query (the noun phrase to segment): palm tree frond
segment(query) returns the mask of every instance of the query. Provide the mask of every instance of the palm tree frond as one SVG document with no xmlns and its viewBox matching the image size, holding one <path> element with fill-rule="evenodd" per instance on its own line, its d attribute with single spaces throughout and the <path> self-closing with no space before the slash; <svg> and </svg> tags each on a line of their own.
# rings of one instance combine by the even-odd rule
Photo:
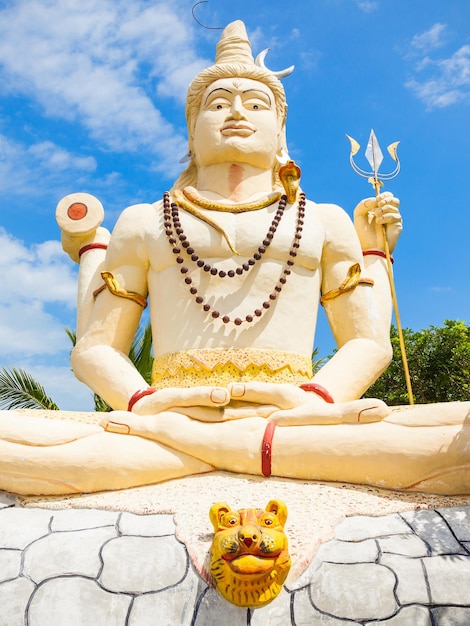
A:
<svg viewBox="0 0 470 626">
<path fill-rule="evenodd" d="M 139 327 L 130 350 L 129 357 L 134 364 L 136 368 L 150 386 L 151 385 L 152 379 L 153 356 L 152 353 L 152 332 L 150 322 L 144 327 Z"/>
<path fill-rule="evenodd" d="M 70 340 L 72 344 L 72 346 L 75 346 L 77 341 L 77 338 L 76 331 L 67 327 L 66 326 L 65 331 Z"/>
<path fill-rule="evenodd" d="M 29 373 L 20 368 L 0 368 L 0 409 L 38 409 L 59 410 L 59 408 L 47 394 L 41 384 L 34 379 Z"/>
</svg>

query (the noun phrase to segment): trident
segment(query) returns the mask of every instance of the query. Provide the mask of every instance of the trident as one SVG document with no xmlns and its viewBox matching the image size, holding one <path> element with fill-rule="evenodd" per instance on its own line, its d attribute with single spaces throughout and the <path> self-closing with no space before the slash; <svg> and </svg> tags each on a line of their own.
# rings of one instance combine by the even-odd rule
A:
<svg viewBox="0 0 470 626">
<path fill-rule="evenodd" d="M 368 179 L 372 185 L 378 198 L 384 180 L 390 180 L 396 177 L 400 170 L 400 164 L 397 153 L 397 149 L 399 142 L 394 142 L 387 147 L 387 151 L 396 163 L 396 167 L 391 173 L 385 174 L 381 174 L 379 180 L 379 169 L 383 159 L 383 154 L 373 129 L 371 131 L 365 155 L 369 163 L 372 168 L 372 172 L 367 172 L 359 167 L 354 161 L 354 157 L 360 149 L 360 144 L 350 136 L 346 135 L 351 144 L 350 159 L 350 163 L 354 171 L 360 176 Z M 383 242 L 386 259 L 389 280 L 398 334 L 403 366 L 406 383 L 409 399 L 409 404 L 413 406 L 414 402 L 402 327 L 400 319 L 390 252 L 386 235 L 386 229 L 384 223 L 382 226 Z"/>
</svg>

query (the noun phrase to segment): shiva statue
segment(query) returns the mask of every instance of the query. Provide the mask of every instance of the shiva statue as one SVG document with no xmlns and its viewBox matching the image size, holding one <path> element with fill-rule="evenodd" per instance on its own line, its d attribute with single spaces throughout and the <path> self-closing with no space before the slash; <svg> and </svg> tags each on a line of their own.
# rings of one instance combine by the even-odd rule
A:
<svg viewBox="0 0 470 626">
<path fill-rule="evenodd" d="M 217 46 L 215 64 L 199 73 L 189 86 L 186 105 L 188 132 L 188 165 L 173 186 L 157 203 L 131 206 L 121 214 L 111 236 L 102 227 L 80 235 L 63 231 L 63 245 L 80 264 L 77 342 L 71 357 L 74 374 L 113 408 L 100 425 L 18 416 L 12 411 L 0 412 L 0 489 L 23 494 L 70 494 L 133 487 L 215 470 L 258 475 L 367 484 L 386 488 L 448 494 L 470 493 L 470 402 L 406 407 L 393 411 L 378 399 L 362 399 L 363 394 L 387 367 L 392 355 L 390 340 L 391 296 L 382 236 L 384 226 L 390 251 L 394 249 L 402 227 L 398 201 L 390 192 L 362 201 L 355 209 L 354 224 L 340 206 L 308 200 L 300 185 L 300 168 L 289 158 L 286 140 L 286 95 L 278 76 L 266 68 L 263 55 L 255 62 L 243 22 L 227 25 Z M 149 306 L 155 358 L 152 385 L 148 386 L 127 356 L 145 306 Z M 319 304 L 323 306 L 339 350 L 321 369 L 313 374 L 311 357 Z M 68 203 L 69 216 L 78 224 L 87 210 L 86 203 Z"/>
</svg>

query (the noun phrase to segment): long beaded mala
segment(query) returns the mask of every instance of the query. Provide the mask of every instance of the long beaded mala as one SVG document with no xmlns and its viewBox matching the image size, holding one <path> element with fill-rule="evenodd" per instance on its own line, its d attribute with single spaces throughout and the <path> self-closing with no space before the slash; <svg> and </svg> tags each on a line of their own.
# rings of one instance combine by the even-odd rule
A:
<svg viewBox="0 0 470 626">
<path fill-rule="evenodd" d="M 181 254 L 183 249 L 191 262 L 195 263 L 197 267 L 210 274 L 222 278 L 231 278 L 249 271 L 261 259 L 270 245 L 284 213 L 287 201 L 287 196 L 283 195 L 279 202 L 278 208 L 262 244 L 247 262 L 236 268 L 227 271 L 218 269 L 200 257 L 195 251 L 183 230 L 179 216 L 179 208 L 175 202 L 171 202 L 169 192 L 165 192 L 163 199 L 164 220 L 165 232 L 167 236 L 177 263 L 181 266 L 180 271 L 189 290 L 198 305 L 202 305 L 202 309 L 215 319 L 220 318 L 224 324 L 233 323 L 238 326 L 245 322 L 249 323 L 262 316 L 264 312 L 270 308 L 271 302 L 275 301 L 286 283 L 295 259 L 302 235 L 306 203 L 305 194 L 301 193 L 298 202 L 296 225 L 293 240 L 289 252 L 289 256 L 282 269 L 278 280 L 273 290 L 259 308 L 255 309 L 252 314 L 246 315 L 245 319 L 237 317 L 233 319 L 227 315 L 223 315 L 218 311 L 213 309 L 198 292 L 198 288 L 194 286 L 192 278 L 186 275 L 189 271 L 184 258 Z"/>
</svg>

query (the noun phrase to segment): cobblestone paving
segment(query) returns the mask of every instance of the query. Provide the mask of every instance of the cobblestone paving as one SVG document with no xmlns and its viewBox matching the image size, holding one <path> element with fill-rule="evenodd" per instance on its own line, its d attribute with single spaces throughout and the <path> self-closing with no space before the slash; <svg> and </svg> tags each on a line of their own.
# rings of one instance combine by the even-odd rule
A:
<svg viewBox="0 0 470 626">
<path fill-rule="evenodd" d="M 283 590 L 280 596 L 267 607 L 251 611 L 232 606 L 203 582 L 192 568 L 186 549 L 174 536 L 174 524 L 170 515 L 138 516 L 130 513 L 80 509 L 70 509 L 58 511 L 18 508 L 8 495 L 0 496 L 0 626 L 279 626 L 353 625 L 412 626 L 470 626 L 470 507 L 416 511 L 376 518 L 363 516 L 348 518 L 337 526 L 335 538 L 322 546 L 306 572 Z"/>
</svg>

